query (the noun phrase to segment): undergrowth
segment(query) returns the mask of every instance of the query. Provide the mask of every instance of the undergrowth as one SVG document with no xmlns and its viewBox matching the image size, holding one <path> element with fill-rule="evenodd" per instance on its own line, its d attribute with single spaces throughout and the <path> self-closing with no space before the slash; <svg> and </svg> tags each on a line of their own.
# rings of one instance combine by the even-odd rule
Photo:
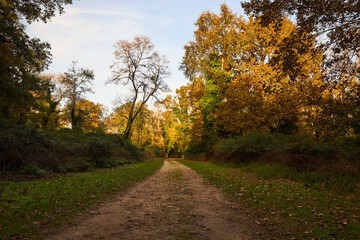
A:
<svg viewBox="0 0 360 240">
<path fill-rule="evenodd" d="M 357 174 L 360 169 L 360 138 L 344 137 L 340 137 L 330 142 L 317 141 L 309 136 L 305 135 L 287 135 L 275 133 L 255 133 L 257 132 L 222 140 L 215 146 L 212 155 L 214 159 L 226 162 L 272 162 L 284 164 L 288 166 L 297 167 L 309 170 L 333 170 L 348 174 Z"/>
<path fill-rule="evenodd" d="M 85 133 L 68 129 L 64 129 L 54 132 L 49 132 L 38 130 L 28 126 L 10 126 L 0 121 L 0 169 L 3 173 L 12 172 L 30 174 L 37 176 L 41 176 L 49 172 L 72 172 L 87 171 L 97 167 L 109 168 L 119 165 L 142 160 L 144 155 L 141 150 L 119 135 L 102 133 Z"/>
</svg>

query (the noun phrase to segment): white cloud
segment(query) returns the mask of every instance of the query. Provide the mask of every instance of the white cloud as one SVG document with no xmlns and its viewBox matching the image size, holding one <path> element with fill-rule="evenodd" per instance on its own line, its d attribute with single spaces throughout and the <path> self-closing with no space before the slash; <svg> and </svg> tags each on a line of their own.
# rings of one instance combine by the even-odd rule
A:
<svg viewBox="0 0 360 240">
<path fill-rule="evenodd" d="M 74 7 L 66 11 L 66 15 L 91 15 L 112 16 L 119 16 L 123 18 L 128 18 L 144 20 L 146 17 L 143 13 L 137 10 L 123 9 L 117 9 L 115 10 L 109 6 L 109 8 L 100 9 L 88 8 L 82 8 Z"/>
<path fill-rule="evenodd" d="M 72 60 L 79 60 L 79 67 L 94 69 L 95 77 L 94 90 L 96 94 L 87 96 L 90 100 L 103 103 L 112 109 L 113 101 L 117 95 L 126 95 L 127 86 L 113 85 L 103 86 L 105 82 L 111 74 L 110 65 L 114 59 L 113 52 L 113 44 L 118 40 L 130 40 L 137 34 L 142 34 L 150 37 L 161 54 L 167 55 L 170 62 L 170 68 L 172 75 L 167 81 L 173 91 L 182 85 L 186 84 L 183 74 L 178 69 L 183 53 L 183 47 L 192 37 L 194 27 L 193 23 L 204 8 L 219 11 L 220 3 L 216 0 L 186 0 L 182 1 L 164 0 L 115 0 L 88 0 L 84 1 L 76 1 L 71 5 L 65 6 L 65 13 L 54 18 L 46 24 L 40 22 L 36 22 L 30 25 L 27 30 L 30 36 L 38 37 L 43 41 L 49 41 L 52 47 L 53 63 L 50 67 L 49 72 L 57 73 L 66 71 Z M 229 0 L 227 2 L 240 7 L 238 0 Z"/>
<path fill-rule="evenodd" d="M 36 22 L 30 25 L 27 30 L 30 36 L 34 36 L 38 37 L 43 41 L 48 41 L 52 46 L 53 64 L 49 67 L 49 72 L 57 73 L 66 71 L 72 60 L 79 60 L 79 67 L 94 69 L 95 77 L 94 90 L 96 94 L 89 94 L 88 98 L 93 101 L 98 102 L 102 102 L 110 108 L 113 104 L 113 100 L 119 94 L 123 95 L 124 93 L 120 86 L 104 86 L 104 83 L 111 74 L 109 67 L 113 59 L 113 45 L 117 40 L 124 39 L 131 39 L 135 35 L 143 32 L 143 27 L 140 22 L 146 16 L 136 11 L 123 10 L 121 11 L 105 9 L 82 9 L 73 7 L 67 10 L 64 15 L 58 16 L 48 23 Z"/>
</svg>

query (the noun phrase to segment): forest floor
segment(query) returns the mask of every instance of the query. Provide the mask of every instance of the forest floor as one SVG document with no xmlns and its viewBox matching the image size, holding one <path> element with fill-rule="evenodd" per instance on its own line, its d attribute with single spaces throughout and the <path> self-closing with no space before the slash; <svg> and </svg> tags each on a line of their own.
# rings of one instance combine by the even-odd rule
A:
<svg viewBox="0 0 360 240">
<path fill-rule="evenodd" d="M 250 212 L 223 195 L 221 190 L 213 186 L 201 176 L 189 168 L 174 160 L 165 160 L 163 167 L 153 175 L 129 189 L 120 193 L 114 198 L 88 213 L 78 216 L 71 226 L 64 226 L 46 231 L 45 239 L 177 239 L 207 239 L 211 240 L 230 239 L 270 239 L 263 227 L 258 225 Z"/>
</svg>

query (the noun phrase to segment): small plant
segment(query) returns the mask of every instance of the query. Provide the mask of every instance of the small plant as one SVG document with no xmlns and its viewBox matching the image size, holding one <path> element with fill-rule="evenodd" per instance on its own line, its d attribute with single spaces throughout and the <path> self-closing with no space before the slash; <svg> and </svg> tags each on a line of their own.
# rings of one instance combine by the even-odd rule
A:
<svg viewBox="0 0 360 240">
<path fill-rule="evenodd" d="M 96 167 L 109 168 L 111 168 L 117 166 L 117 162 L 116 159 L 112 158 L 100 157 L 95 160 Z"/>
<path fill-rule="evenodd" d="M 21 173 L 29 175 L 32 175 L 38 177 L 44 177 L 47 173 L 48 172 L 44 169 L 42 169 L 35 165 L 29 164 L 31 165 L 27 165 L 22 169 Z"/>
</svg>

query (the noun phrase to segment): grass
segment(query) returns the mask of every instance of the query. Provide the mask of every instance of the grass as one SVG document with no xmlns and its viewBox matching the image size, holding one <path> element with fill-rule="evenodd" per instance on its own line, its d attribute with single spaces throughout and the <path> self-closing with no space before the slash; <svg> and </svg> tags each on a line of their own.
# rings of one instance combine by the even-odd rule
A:
<svg viewBox="0 0 360 240">
<path fill-rule="evenodd" d="M 261 220 L 255 223 L 265 226 L 276 238 L 289 239 L 293 238 L 298 239 L 358 239 L 360 230 L 360 201 L 359 194 L 355 194 L 348 191 L 339 192 L 338 190 L 332 190 L 330 186 L 325 186 L 309 185 L 303 182 L 300 177 L 297 181 L 291 181 L 280 175 L 264 173 L 267 167 L 252 166 L 248 168 L 236 165 L 215 165 L 214 163 L 204 162 L 183 161 L 181 162 L 190 167 L 208 179 L 215 185 L 221 188 L 228 194 L 238 201 L 241 205 L 254 210 L 261 216 Z M 293 176 L 301 175 L 301 172 L 288 174 Z M 271 170 L 276 173 L 276 170 Z"/>
<path fill-rule="evenodd" d="M 71 217 L 100 202 L 112 195 L 113 193 L 125 190 L 134 183 L 142 180 L 159 169 L 163 163 L 162 159 L 134 164 L 124 167 L 77 174 L 72 176 L 61 177 L 45 180 L 14 182 L 1 182 L 0 189 L 1 198 L 0 201 L 0 239 L 5 239 L 14 236 L 22 236 L 28 239 L 35 239 L 39 236 L 41 228 L 62 224 L 68 222 Z"/>
<path fill-rule="evenodd" d="M 326 189 L 340 193 L 343 192 L 353 193 L 359 195 L 360 195 L 360 172 L 351 175 L 327 171 L 310 171 L 300 170 L 296 168 L 292 167 L 288 167 L 281 164 L 273 163 L 256 163 L 241 164 L 234 164 L 238 167 L 247 172 L 252 172 L 258 177 L 262 179 L 283 178 L 302 183 L 307 187 L 311 187 L 317 189 Z"/>
</svg>

